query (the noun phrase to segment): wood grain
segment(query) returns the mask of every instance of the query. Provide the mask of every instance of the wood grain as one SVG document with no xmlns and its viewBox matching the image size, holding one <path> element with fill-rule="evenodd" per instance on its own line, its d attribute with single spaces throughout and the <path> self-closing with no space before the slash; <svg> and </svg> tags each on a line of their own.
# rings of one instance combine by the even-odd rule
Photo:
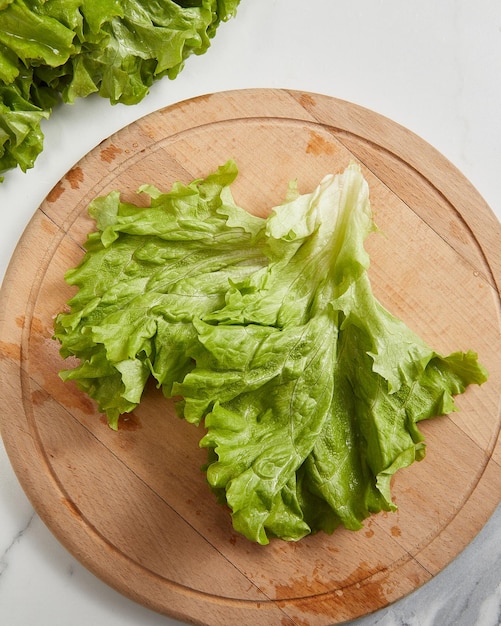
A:
<svg viewBox="0 0 501 626">
<path fill-rule="evenodd" d="M 1 432 L 13 466 L 24 489 L 48 527 L 81 562 L 110 586 L 152 609 L 192 624 L 293 625 L 327 626 L 373 612 L 411 592 L 444 568 L 477 534 L 501 499 L 500 392 L 501 387 L 500 336 L 501 225 L 469 182 L 436 150 L 402 127 L 366 109 L 325 96 L 294 91 L 257 89 L 214 94 L 180 103 L 150 115 L 125 128 L 95 148 L 61 179 L 34 215 L 16 249 L 2 287 L 0 303 Z M 482 388 L 472 387 L 458 399 L 459 412 L 421 425 L 427 441 L 426 459 L 397 474 L 392 485 L 398 512 L 373 516 L 358 533 L 340 530 L 332 536 L 318 535 L 293 544 L 274 540 L 269 546 L 256 546 L 232 531 L 228 511 L 216 504 L 200 469 L 206 455 L 197 447 L 202 430 L 177 419 L 171 404 L 151 385 L 137 411 L 121 419 L 119 432 L 111 432 L 91 401 L 57 376 L 63 365 L 52 337 L 53 320 L 72 293 L 62 276 L 82 258 L 84 239 L 94 226 L 85 209 L 92 198 L 118 188 L 126 199 L 136 199 L 135 190 L 145 182 L 167 189 L 177 180 L 188 181 L 208 174 L 232 156 L 241 170 L 233 189 L 236 201 L 259 216 L 283 200 L 289 180 L 297 178 L 301 192 L 310 191 L 325 174 L 342 170 L 352 160 L 359 162 L 369 183 L 375 219 L 381 232 L 368 238 L 374 292 L 382 303 L 440 352 L 475 349 L 491 376 Z"/>
</svg>

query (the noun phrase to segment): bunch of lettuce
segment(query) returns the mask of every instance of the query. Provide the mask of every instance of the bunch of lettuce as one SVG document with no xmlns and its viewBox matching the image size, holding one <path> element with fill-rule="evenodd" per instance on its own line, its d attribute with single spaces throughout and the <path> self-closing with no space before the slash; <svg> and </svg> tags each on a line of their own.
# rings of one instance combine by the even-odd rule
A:
<svg viewBox="0 0 501 626">
<path fill-rule="evenodd" d="M 200 444 L 208 449 L 207 480 L 221 501 L 230 507 L 234 528 L 252 540 L 265 545 L 271 536 L 293 541 L 320 530 L 330 533 L 340 524 L 356 531 L 371 512 L 394 509 L 389 484 L 395 471 L 423 458 L 426 448 L 417 422 L 455 410 L 453 396 L 463 392 L 469 383 L 482 384 L 488 377 L 473 351 L 441 356 L 380 305 L 372 293 L 368 275 L 369 260 L 363 241 L 374 228 L 366 183 L 358 166 L 351 164 L 342 174 L 326 176 L 312 193 L 299 195 L 292 184 L 284 204 L 273 209 L 267 219 L 252 216 L 234 203 L 229 187 L 238 173 L 232 160 L 207 177 L 185 186 L 177 182 L 167 194 L 150 185 L 140 188 L 152 198 L 148 209 L 122 202 L 117 191 L 94 201 L 88 209 L 97 222 L 97 230 L 89 235 L 86 254 L 78 267 L 67 272 L 66 281 L 79 289 L 55 322 L 55 337 L 61 344 L 61 355 L 80 358 L 78 367 L 60 372 L 64 380 L 73 380 L 98 403 L 114 429 L 121 414 L 137 407 L 147 380 L 152 375 L 167 397 L 183 397 L 176 403 L 180 417 L 206 428 Z"/>
<path fill-rule="evenodd" d="M 0 0 L 0 173 L 18 166 L 24 171 L 32 166 L 43 147 L 41 120 L 48 118 L 58 101 L 71 102 L 95 92 L 113 103 L 136 104 L 144 98 L 153 82 L 165 76 L 174 79 L 181 70 L 187 57 L 206 52 L 219 24 L 235 15 L 239 0 L 93 0 Z"/>
</svg>

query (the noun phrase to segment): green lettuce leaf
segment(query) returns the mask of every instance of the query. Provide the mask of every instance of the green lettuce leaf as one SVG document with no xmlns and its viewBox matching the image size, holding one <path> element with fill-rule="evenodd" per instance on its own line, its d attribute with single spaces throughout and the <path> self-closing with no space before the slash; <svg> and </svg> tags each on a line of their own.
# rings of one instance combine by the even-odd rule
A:
<svg viewBox="0 0 501 626">
<path fill-rule="evenodd" d="M 36 84 L 33 80 L 32 72 L 24 68 L 15 66 L 16 72 L 16 77 L 10 84 L 5 85 L 0 82 L 0 173 L 18 166 L 23 172 L 32 167 L 43 148 L 43 134 L 41 128 L 41 121 L 48 118 L 55 100 L 51 90 Z M 0 176 L 0 182 L 4 177 Z"/>
<path fill-rule="evenodd" d="M 168 396 L 174 382 L 180 380 L 192 366 L 188 346 L 198 338 L 192 319 L 201 318 L 223 305 L 228 284 L 256 271 L 267 262 L 259 243 L 261 219 L 253 217 L 234 203 L 229 188 L 237 173 L 236 165 L 231 161 L 203 181 L 195 181 L 189 185 L 175 184 L 169 193 L 162 193 L 153 186 L 144 186 L 141 191 L 151 196 L 151 206 L 143 209 L 120 201 L 119 194 L 115 192 L 94 201 L 88 210 L 96 220 L 98 230 L 90 234 L 86 244 L 87 252 L 81 264 L 66 274 L 67 283 L 78 287 L 78 293 L 69 301 L 70 312 L 60 314 L 56 320 L 55 335 L 61 342 L 63 356 L 76 355 L 81 361 L 78 368 L 62 373 L 63 378 L 77 380 L 80 387 L 98 402 L 100 410 L 107 413 L 111 423 L 115 428 L 120 414 L 133 410 L 139 401 L 147 379 L 151 373 Z"/>
<path fill-rule="evenodd" d="M 358 166 L 350 165 L 341 175 L 327 176 L 311 194 L 298 195 L 291 186 L 286 202 L 272 210 L 267 219 L 253 217 L 234 204 L 229 188 L 238 171 L 231 161 L 206 179 L 187 186 L 176 184 L 167 195 L 148 185 L 142 188 L 153 200 L 146 210 L 122 203 L 115 192 L 91 206 L 99 230 L 89 236 L 88 251 L 81 265 L 68 273 L 67 281 L 80 287 L 69 312 L 58 315 L 55 334 L 63 354 L 81 358 L 80 366 L 61 375 L 73 379 L 98 402 L 115 429 L 120 412 L 138 404 L 148 375 L 153 375 L 167 396 L 182 396 L 176 407 L 180 416 L 207 429 L 199 445 L 208 448 L 207 479 L 219 500 L 230 507 L 234 528 L 253 541 L 266 545 L 272 536 L 292 541 L 321 530 L 330 533 L 340 524 L 357 531 L 370 513 L 395 509 L 389 484 L 395 472 L 425 457 L 425 443 L 417 423 L 455 410 L 454 397 L 472 383 L 482 384 L 488 376 L 473 352 L 439 355 L 375 299 L 368 276 L 369 260 L 363 241 L 374 229 L 367 185 Z"/>
<path fill-rule="evenodd" d="M 442 358 L 378 303 L 372 293 L 367 272 L 370 260 L 363 246 L 364 239 L 373 229 L 367 186 L 357 167 L 351 166 L 339 177 L 326 177 L 316 191 L 276 209 L 268 221 L 266 233 L 275 256 L 269 265 L 229 290 L 226 306 L 205 318 L 212 325 L 199 329 L 199 338 L 205 350 L 192 353 L 197 365 L 174 390 L 184 397 L 184 417 L 194 422 L 204 419 L 208 432 L 201 444 L 213 448 L 217 459 L 206 470 L 210 485 L 225 492 L 236 528 L 254 540 L 266 544 L 268 535 L 292 538 L 321 529 L 329 531 L 341 523 L 354 531 L 371 512 L 394 509 L 390 492 L 391 475 L 424 456 L 424 443 L 416 425 L 419 420 L 454 411 L 453 394 L 461 393 L 470 382 L 482 383 L 486 376 L 473 353 Z M 302 477 L 293 487 L 290 482 L 291 469 Z M 229 358 L 238 348 L 238 359 Z M 294 508 L 289 504 L 294 490 Z"/>
<path fill-rule="evenodd" d="M 57 100 L 69 103 L 95 92 L 112 103 L 137 104 L 147 95 L 152 84 L 166 75 L 173 80 L 182 69 L 188 56 L 205 54 L 220 23 L 235 15 L 240 0 L 200 0 L 189 2 L 142 0 L 14 0 L 0 4 L 0 174 L 19 165 L 23 171 L 32 166 L 43 147 L 41 120 L 49 117 Z M 22 102 L 17 96 L 21 90 L 23 94 Z"/>
</svg>

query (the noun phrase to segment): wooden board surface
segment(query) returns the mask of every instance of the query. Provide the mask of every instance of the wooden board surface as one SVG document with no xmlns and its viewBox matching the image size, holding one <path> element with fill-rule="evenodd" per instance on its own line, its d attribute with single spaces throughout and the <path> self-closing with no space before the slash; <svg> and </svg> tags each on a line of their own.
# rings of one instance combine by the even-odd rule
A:
<svg viewBox="0 0 501 626">
<path fill-rule="evenodd" d="M 17 476 L 41 517 L 66 548 L 100 578 L 137 602 L 186 622 L 215 625 L 327 625 L 368 614 L 408 594 L 442 570 L 477 534 L 501 499 L 500 392 L 501 387 L 500 336 L 501 225 L 476 191 L 442 155 L 410 132 L 371 111 L 325 96 L 290 91 L 257 89 L 214 94 L 182 102 L 141 119 L 100 144 L 65 175 L 36 212 L 15 251 L 0 294 L 0 413 L 2 437 Z M 491 374 L 485 386 L 469 388 L 458 400 L 459 412 L 420 425 L 427 442 L 427 458 L 396 475 L 392 488 L 399 511 L 372 516 L 358 533 L 338 529 L 331 537 L 322 534 L 293 543 L 273 541 L 267 546 L 256 546 L 232 531 L 228 511 L 217 505 L 199 469 L 206 456 L 197 446 L 202 430 L 175 418 L 171 404 L 152 386 L 137 411 L 121 420 L 119 433 L 110 430 L 92 402 L 57 376 L 63 365 L 52 337 L 53 319 L 73 292 L 63 281 L 63 272 L 79 263 L 86 234 L 95 227 L 85 211 L 89 200 L 113 189 L 122 190 L 125 199 L 133 199 L 138 186 L 147 182 L 168 190 L 173 182 L 205 176 L 232 156 L 241 170 L 233 189 L 236 201 L 259 215 L 283 201 L 289 179 L 298 179 L 300 192 L 311 191 L 325 174 L 342 170 L 352 159 L 359 162 L 369 183 L 375 219 L 381 232 L 368 238 L 373 288 L 380 301 L 441 353 L 473 348 Z"/>
</svg>

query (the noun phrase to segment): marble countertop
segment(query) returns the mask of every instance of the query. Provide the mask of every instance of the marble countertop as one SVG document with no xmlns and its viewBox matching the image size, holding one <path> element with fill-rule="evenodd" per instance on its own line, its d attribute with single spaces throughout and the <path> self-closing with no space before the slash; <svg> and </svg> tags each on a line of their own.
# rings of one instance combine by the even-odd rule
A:
<svg viewBox="0 0 501 626">
<path fill-rule="evenodd" d="M 326 0 L 242 0 L 237 18 L 222 26 L 207 54 L 191 58 L 177 80 L 157 82 L 146 99 L 135 107 L 115 106 L 96 97 L 58 108 L 44 126 L 45 148 L 34 168 L 27 173 L 10 172 L 0 187 L 0 281 L 4 276 L 10 258 L 27 223 L 45 196 L 72 165 L 107 136 L 143 115 L 181 100 L 209 92 L 252 87 L 283 87 L 326 94 L 364 106 L 390 118 L 413 131 L 444 154 L 476 187 L 501 220 L 501 3 L 497 0 L 359 0 L 352 2 Z M 107 587 L 79 564 L 55 539 L 28 502 L 0 442 L 0 624 L 7 626 L 83 626 L 89 624 L 112 626 L 173 626 L 180 623 L 147 610 Z M 501 508 L 497 509 L 480 534 L 447 568 L 419 590 L 383 610 L 354 622 L 358 626 L 380 625 L 445 626 L 499 626 L 501 618 Z"/>
</svg>

